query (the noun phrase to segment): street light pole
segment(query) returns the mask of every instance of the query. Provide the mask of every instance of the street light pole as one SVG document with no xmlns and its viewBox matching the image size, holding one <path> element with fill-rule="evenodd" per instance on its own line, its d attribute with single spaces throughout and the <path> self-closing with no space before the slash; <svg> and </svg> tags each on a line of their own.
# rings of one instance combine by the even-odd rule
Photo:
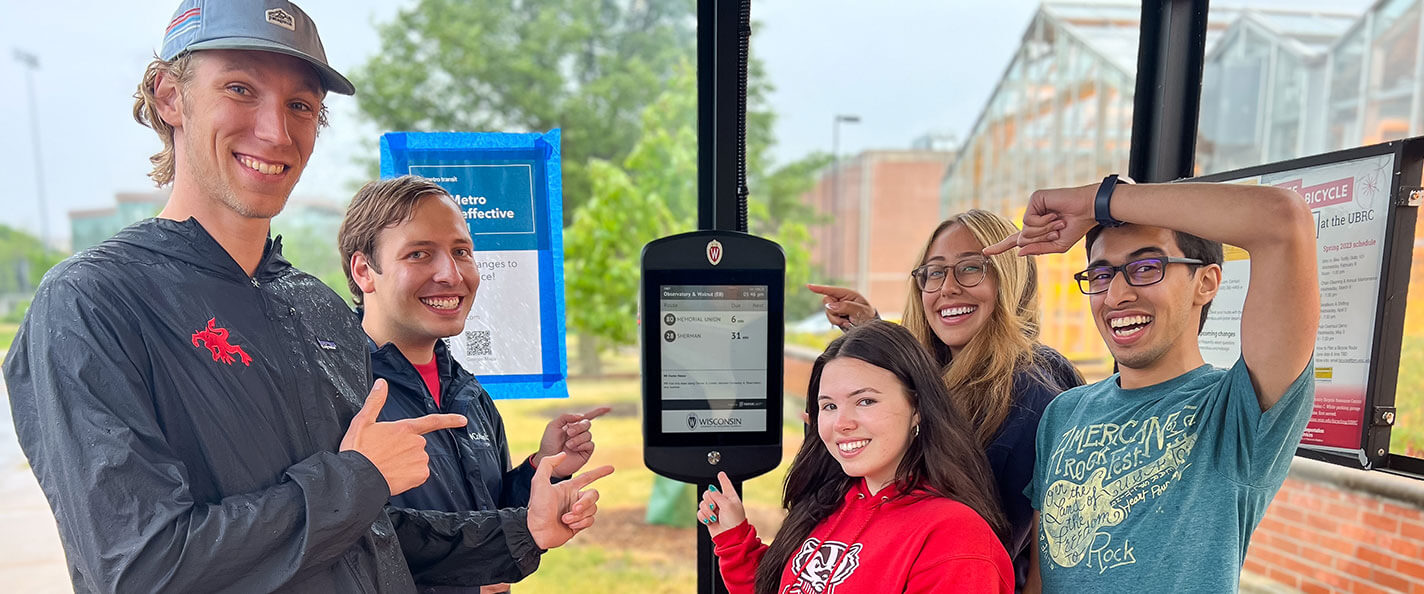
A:
<svg viewBox="0 0 1424 594">
<path fill-rule="evenodd" d="M 832 280 L 844 281 L 836 276 L 843 266 L 844 239 L 840 217 L 836 215 L 841 207 L 839 199 L 839 182 L 840 178 L 839 163 L 839 127 L 842 122 L 852 124 L 860 122 L 860 117 L 856 115 L 836 114 L 833 119 L 832 161 L 831 199 L 832 227 L 830 269 Z"/>
<path fill-rule="evenodd" d="M 51 249 L 45 198 L 44 194 L 43 171 L 40 143 L 39 124 L 33 77 L 34 73 L 39 67 L 38 56 L 15 47 L 13 51 L 14 58 L 26 67 L 26 75 L 31 123 L 33 152 L 35 164 L 36 194 L 38 204 L 41 242 L 45 249 Z"/>
</svg>

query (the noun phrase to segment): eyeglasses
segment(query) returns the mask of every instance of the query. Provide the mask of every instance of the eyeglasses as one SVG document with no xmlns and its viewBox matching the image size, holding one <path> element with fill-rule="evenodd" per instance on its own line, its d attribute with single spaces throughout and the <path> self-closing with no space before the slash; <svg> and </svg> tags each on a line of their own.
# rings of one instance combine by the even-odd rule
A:
<svg viewBox="0 0 1424 594">
<path fill-rule="evenodd" d="M 987 257 L 966 258 L 955 263 L 952 267 L 940 264 L 925 264 L 911 271 L 910 275 L 916 282 L 922 292 L 935 292 L 941 290 L 951 270 L 956 282 L 962 287 L 967 288 L 976 286 L 984 280 L 987 268 L 992 263 Z"/>
<path fill-rule="evenodd" d="M 1148 286 L 1160 282 L 1164 277 L 1165 265 L 1175 263 L 1194 265 L 1204 265 L 1204 261 L 1189 258 L 1161 257 L 1137 260 L 1120 266 L 1096 266 L 1072 275 L 1077 281 L 1081 292 L 1087 295 L 1100 294 L 1108 290 L 1114 277 L 1118 272 L 1122 272 L 1128 285 L 1138 287 Z"/>
</svg>

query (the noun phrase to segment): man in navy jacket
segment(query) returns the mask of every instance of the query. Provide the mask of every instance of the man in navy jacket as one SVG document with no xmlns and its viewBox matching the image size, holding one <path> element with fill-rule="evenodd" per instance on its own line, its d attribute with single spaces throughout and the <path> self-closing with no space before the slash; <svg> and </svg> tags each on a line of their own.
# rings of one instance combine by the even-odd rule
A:
<svg viewBox="0 0 1424 594">
<path fill-rule="evenodd" d="M 369 340 L 374 376 L 388 381 L 390 393 L 379 418 L 389 422 L 435 414 L 460 414 L 469 420 L 466 426 L 428 434 L 431 476 L 425 484 L 393 497 L 391 503 L 403 508 L 446 511 L 493 510 L 527 506 L 535 470 L 543 458 L 561 453 L 565 455 L 552 471 L 556 478 L 569 478 L 585 464 L 594 450 L 589 421 L 609 411 L 603 407 L 584 414 L 562 414 L 547 425 L 538 450 L 512 469 L 502 418 L 478 380 L 451 357 L 441 338 L 461 334 L 480 283 L 471 236 L 459 206 L 443 188 L 424 178 L 409 176 L 369 183 L 352 199 L 338 235 L 347 280 Z M 505 592 L 508 584 L 490 584 L 481 592 Z"/>
</svg>

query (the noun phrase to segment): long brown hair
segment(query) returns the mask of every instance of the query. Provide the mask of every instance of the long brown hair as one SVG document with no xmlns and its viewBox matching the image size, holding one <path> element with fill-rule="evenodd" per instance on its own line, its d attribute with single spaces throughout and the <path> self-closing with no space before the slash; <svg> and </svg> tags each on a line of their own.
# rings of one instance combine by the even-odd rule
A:
<svg viewBox="0 0 1424 594">
<path fill-rule="evenodd" d="M 912 409 L 920 415 L 919 433 L 911 441 L 895 472 L 894 484 L 900 497 L 938 496 L 958 501 L 982 516 L 1002 539 L 1006 524 L 999 509 L 993 479 L 982 447 L 976 445 L 970 424 L 951 403 L 945 383 L 938 377 L 938 368 L 907 330 L 892 323 L 875 320 L 856 328 L 832 342 L 813 364 L 806 401 L 810 424 L 807 435 L 793 461 L 786 477 L 783 504 L 789 513 L 756 572 L 756 593 L 773 594 L 778 590 L 781 575 L 790 558 L 818 524 L 833 514 L 856 479 L 847 475 L 818 436 L 818 398 L 822 372 L 827 363 L 838 358 L 854 358 L 892 372 L 906 389 Z"/>
<path fill-rule="evenodd" d="M 1015 373 L 1021 371 L 1034 372 L 1040 322 L 1036 261 L 1031 257 L 1022 257 L 1011 250 L 990 257 L 989 273 L 994 275 L 997 285 L 995 308 L 984 325 L 956 356 L 934 333 L 924 311 L 922 292 L 913 279 L 908 280 L 908 294 L 902 322 L 941 368 L 944 383 L 951 387 L 950 396 L 960 412 L 971 420 L 977 440 L 982 448 L 990 444 L 1013 406 Z M 933 243 L 957 224 L 968 230 L 982 246 L 991 245 L 1018 231 L 1011 220 L 985 210 L 973 209 L 945 220 L 936 228 L 920 253 L 919 263 L 923 265 Z M 1040 373 L 1047 386 L 1057 384 L 1045 374 Z"/>
</svg>

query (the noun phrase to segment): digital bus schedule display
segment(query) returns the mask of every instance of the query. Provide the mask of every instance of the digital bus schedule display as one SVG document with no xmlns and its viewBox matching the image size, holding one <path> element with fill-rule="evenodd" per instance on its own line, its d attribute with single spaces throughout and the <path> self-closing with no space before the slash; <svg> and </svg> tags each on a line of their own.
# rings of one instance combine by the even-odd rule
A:
<svg viewBox="0 0 1424 594">
<path fill-rule="evenodd" d="M 769 296 L 767 285 L 659 285 L 660 334 L 661 427 L 663 434 L 693 434 L 705 432 L 761 433 L 767 430 Z"/>
</svg>

